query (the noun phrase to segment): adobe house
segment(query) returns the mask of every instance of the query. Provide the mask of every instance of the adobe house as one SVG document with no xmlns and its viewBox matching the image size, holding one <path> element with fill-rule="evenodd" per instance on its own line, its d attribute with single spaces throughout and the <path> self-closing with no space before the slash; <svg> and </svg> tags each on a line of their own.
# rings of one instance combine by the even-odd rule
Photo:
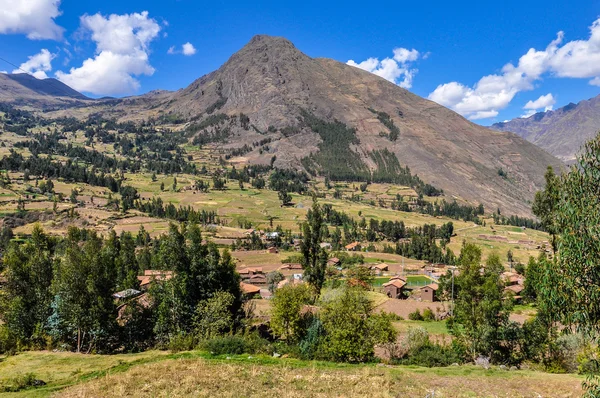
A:
<svg viewBox="0 0 600 398">
<path fill-rule="evenodd" d="M 260 285 L 267 284 L 267 279 L 265 275 L 263 274 L 255 274 L 248 278 L 247 281 L 248 283 L 256 285 Z"/>
<path fill-rule="evenodd" d="M 279 270 L 301 270 L 303 269 L 301 264 L 297 263 L 285 263 L 287 264 L 283 264 L 280 268 L 279 266 Z"/>
<path fill-rule="evenodd" d="M 355 241 L 345 246 L 345 249 L 348 251 L 359 251 L 361 250 L 361 246 L 359 242 Z"/>
<path fill-rule="evenodd" d="M 335 266 L 339 266 L 341 263 L 341 261 L 336 257 L 332 257 L 327 261 L 327 265 Z"/>
<path fill-rule="evenodd" d="M 371 269 L 375 274 L 380 275 L 384 272 L 389 270 L 389 266 L 387 264 L 383 263 L 379 264 L 377 264 L 372 266 Z"/>
<path fill-rule="evenodd" d="M 252 298 L 260 294 L 260 287 L 256 286 L 242 282 L 240 282 L 240 287 L 244 296 L 248 298 Z"/>
<path fill-rule="evenodd" d="M 436 291 L 437 291 L 439 287 L 437 283 L 432 283 L 421 288 L 421 297 L 422 301 L 437 301 L 436 295 Z"/>
<path fill-rule="evenodd" d="M 161 281 L 170 280 L 174 275 L 173 271 L 159 270 L 145 270 L 143 276 L 138 276 L 137 278 L 140 282 L 140 288 L 143 290 L 147 290 L 152 282 L 157 281 Z"/>
<path fill-rule="evenodd" d="M 243 279 L 247 279 L 252 277 L 254 275 L 259 274 L 263 274 L 263 272 L 262 267 L 256 267 L 252 268 L 245 268 L 238 271 L 238 272 Z"/>
<path fill-rule="evenodd" d="M 383 285 L 384 291 L 387 296 L 391 298 L 398 299 L 404 299 L 404 289 L 406 282 L 399 278 L 395 278 L 384 284 Z"/>
</svg>

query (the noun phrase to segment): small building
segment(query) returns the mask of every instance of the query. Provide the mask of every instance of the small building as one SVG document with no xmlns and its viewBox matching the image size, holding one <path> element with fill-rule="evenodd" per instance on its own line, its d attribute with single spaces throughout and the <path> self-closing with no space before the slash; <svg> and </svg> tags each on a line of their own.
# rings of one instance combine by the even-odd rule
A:
<svg viewBox="0 0 600 398">
<path fill-rule="evenodd" d="M 254 274 L 246 280 L 249 283 L 255 285 L 262 285 L 267 284 L 267 280 L 266 275 L 262 274 Z"/>
<path fill-rule="evenodd" d="M 274 231 L 276 232 L 269 232 L 265 233 L 265 238 L 266 240 L 271 241 L 275 240 L 279 238 L 279 232 L 278 232 Z"/>
<path fill-rule="evenodd" d="M 361 250 L 361 246 L 360 242 L 355 241 L 345 246 L 345 249 L 348 251 L 359 251 Z"/>
<path fill-rule="evenodd" d="M 145 270 L 143 276 L 138 276 L 137 278 L 140 282 L 140 287 L 142 290 L 146 290 L 149 288 L 150 284 L 156 281 L 163 281 L 170 280 L 174 275 L 173 271 L 159 270 Z"/>
<path fill-rule="evenodd" d="M 278 253 L 278 249 L 275 247 L 269 247 L 266 251 L 267 253 L 272 254 L 276 254 Z"/>
<path fill-rule="evenodd" d="M 377 275 L 379 275 L 384 272 L 389 270 L 389 268 L 388 264 L 384 263 L 380 263 L 372 266 L 369 268 Z"/>
<path fill-rule="evenodd" d="M 240 282 L 240 287 L 243 295 L 248 298 L 252 298 L 256 296 L 256 295 L 260 295 L 260 291 L 261 289 L 257 286 L 250 284 L 242 282 Z"/>
<path fill-rule="evenodd" d="M 152 305 L 151 297 L 146 293 L 142 293 L 134 297 L 127 299 L 125 303 L 120 304 L 117 308 L 117 323 L 122 326 L 130 320 L 131 316 L 127 311 L 127 309 L 131 304 L 135 303 L 138 307 L 138 308 L 149 309 Z"/>
<path fill-rule="evenodd" d="M 254 267 L 252 268 L 248 267 L 240 270 L 238 272 L 241 276 L 243 279 L 247 279 L 257 274 L 263 274 L 263 272 L 262 267 Z"/>
<path fill-rule="evenodd" d="M 439 287 L 440 286 L 436 283 L 432 283 L 430 284 L 425 286 L 420 289 L 421 293 L 421 297 L 422 301 L 430 301 L 432 302 L 437 301 L 436 294 L 437 291 Z"/>
<path fill-rule="evenodd" d="M 391 298 L 396 299 L 404 299 L 404 290 L 406 282 L 399 278 L 397 279 L 393 279 L 388 282 L 383 284 L 383 288 L 386 295 Z"/>
<path fill-rule="evenodd" d="M 287 264 L 283 264 L 280 268 L 279 266 L 279 270 L 301 270 L 303 269 L 301 264 L 297 263 L 285 263 Z"/>
<path fill-rule="evenodd" d="M 507 295 L 512 297 L 517 303 L 521 301 L 522 297 L 521 294 L 524 289 L 524 285 L 515 284 L 513 285 L 506 286 L 504 290 Z"/>
<path fill-rule="evenodd" d="M 117 300 L 123 300 L 137 296 L 141 294 L 142 292 L 135 289 L 126 289 L 124 290 L 113 294 L 112 297 Z"/>
<path fill-rule="evenodd" d="M 340 259 L 336 257 L 332 257 L 327 261 L 327 265 L 333 266 L 337 266 L 341 265 L 341 263 Z"/>
<path fill-rule="evenodd" d="M 330 250 L 332 249 L 332 247 L 331 243 L 326 242 L 322 242 L 321 244 L 320 242 L 320 247 L 321 249 Z"/>
</svg>

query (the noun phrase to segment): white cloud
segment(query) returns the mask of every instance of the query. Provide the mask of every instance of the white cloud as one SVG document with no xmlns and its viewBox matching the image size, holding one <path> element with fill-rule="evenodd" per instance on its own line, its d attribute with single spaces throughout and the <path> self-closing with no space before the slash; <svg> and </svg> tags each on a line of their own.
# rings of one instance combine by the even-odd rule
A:
<svg viewBox="0 0 600 398">
<path fill-rule="evenodd" d="M 59 80 L 79 91 L 87 92 L 99 95 L 120 95 L 133 93 L 141 86 L 136 76 L 154 74 L 154 68 L 150 65 L 148 57 L 150 44 L 158 35 L 161 29 L 159 24 L 153 19 L 148 17 L 148 11 L 138 13 L 119 15 L 113 14 L 107 17 L 100 14 L 81 16 L 81 26 L 84 31 L 91 33 L 91 39 L 96 42 L 96 55 L 84 61 L 81 67 L 73 68 L 67 73 L 59 71 L 55 74 Z"/>
<path fill-rule="evenodd" d="M 63 13 L 59 10 L 60 0 L 0 0 L 0 34 L 25 34 L 29 39 L 34 40 L 49 39 L 58 40 L 62 38 L 64 29 L 56 24 L 54 20 Z"/>
<path fill-rule="evenodd" d="M 44 79 L 48 78 L 46 73 L 52 70 L 51 62 L 56 56 L 56 54 L 52 54 L 46 49 L 42 49 L 40 53 L 28 57 L 28 60 L 20 65 L 18 69 L 14 69 L 12 73 L 28 73 L 39 79 Z"/>
<path fill-rule="evenodd" d="M 589 27 L 591 32 L 589 40 L 577 40 L 566 43 L 561 47 L 564 36 L 563 32 L 559 32 L 556 39 L 551 42 L 544 50 L 531 49 L 519 59 L 517 66 L 509 63 L 502 68 L 502 73 L 485 76 L 478 81 L 472 88 L 457 82 L 452 82 L 440 85 L 429 95 L 429 99 L 454 110 L 471 119 L 479 119 L 483 116 L 494 117 L 512 101 L 518 92 L 534 89 L 534 82 L 542 78 L 545 73 L 564 78 L 591 78 L 590 84 L 600 86 L 600 18 Z M 551 95 L 537 100 L 551 102 L 533 109 L 543 108 L 549 110 L 555 102 Z"/>
<path fill-rule="evenodd" d="M 547 110 L 551 110 L 552 107 L 556 102 L 552 94 L 548 92 L 548 94 L 540 96 L 537 100 L 533 101 L 531 100 L 527 102 L 523 109 L 536 110 L 541 108 L 545 108 Z"/>
<path fill-rule="evenodd" d="M 181 46 L 181 50 L 178 50 L 175 45 L 168 48 L 167 54 L 173 55 L 178 54 L 182 54 L 186 56 L 190 56 L 196 54 L 197 50 L 189 41 Z"/>
<path fill-rule="evenodd" d="M 184 55 L 189 56 L 194 55 L 196 52 L 196 50 L 194 46 L 189 42 L 183 44 L 182 49 Z"/>
<path fill-rule="evenodd" d="M 380 62 L 378 58 L 369 58 L 359 63 L 352 60 L 347 61 L 347 64 L 367 71 L 381 77 L 402 87 L 408 89 L 412 87 L 412 81 L 418 70 L 410 67 L 410 64 L 418 60 L 421 54 L 415 49 L 409 50 L 405 48 L 397 48 L 393 50 L 393 57 L 383 59 Z"/>
</svg>

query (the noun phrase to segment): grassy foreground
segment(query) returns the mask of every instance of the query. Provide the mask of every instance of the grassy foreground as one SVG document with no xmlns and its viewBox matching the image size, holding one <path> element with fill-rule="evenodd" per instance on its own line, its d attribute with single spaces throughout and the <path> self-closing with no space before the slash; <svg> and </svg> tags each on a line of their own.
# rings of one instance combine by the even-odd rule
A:
<svg viewBox="0 0 600 398">
<path fill-rule="evenodd" d="M 374 365 L 352 365 L 244 355 L 212 357 L 208 354 L 196 351 L 174 354 L 151 351 L 139 354 L 103 356 L 66 353 L 30 352 L 0 359 L 0 385 L 21 374 L 31 372 L 49 384 L 43 387 L 0 395 L 14 397 L 117 397 L 121 396 L 136 397 L 248 397 L 252 396 L 315 397 L 343 396 L 348 397 L 424 397 L 435 390 L 435 397 L 575 397 L 581 395 L 581 378 L 573 375 L 557 375 L 531 371 L 509 371 L 498 369 L 486 370 L 472 366 L 465 366 L 431 369 L 427 368 Z"/>
</svg>

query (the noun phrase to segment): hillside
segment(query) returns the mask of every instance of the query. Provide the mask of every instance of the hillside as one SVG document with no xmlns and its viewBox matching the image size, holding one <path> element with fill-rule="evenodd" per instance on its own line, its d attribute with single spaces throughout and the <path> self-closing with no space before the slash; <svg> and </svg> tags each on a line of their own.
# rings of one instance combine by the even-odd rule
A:
<svg viewBox="0 0 600 398">
<path fill-rule="evenodd" d="M 549 165 L 559 168 L 561 164 L 557 159 L 513 134 L 493 131 L 472 123 L 450 110 L 414 94 L 372 74 L 330 59 L 313 59 L 302 53 L 284 38 L 257 36 L 217 70 L 196 80 L 186 88 L 173 93 L 164 92 L 123 99 L 118 105 L 105 108 L 105 116 L 128 120 L 142 120 L 151 117 L 160 120 L 193 121 L 185 127 L 207 142 L 217 142 L 222 151 L 230 151 L 234 163 L 268 164 L 275 154 L 277 167 L 311 169 L 321 175 L 359 180 L 378 170 L 383 174 L 397 175 L 406 165 L 425 182 L 445 191 L 448 196 L 476 204 L 482 202 L 489 209 L 501 208 L 505 213 L 531 215 L 529 202 L 536 191 L 542 187 L 545 168 Z M 269 141 L 268 150 L 263 146 L 237 151 L 237 158 L 235 150 L 263 140 Z M 248 120 L 234 127 L 237 118 L 242 116 Z M 500 168 L 508 173 L 503 177 L 499 175 Z M 102 111 L 97 106 L 88 112 Z"/>
<path fill-rule="evenodd" d="M 61 82 L 53 78 L 43 79 L 38 79 L 26 73 L 20 73 L 18 74 L 0 74 L 0 102 L 21 106 L 30 106 L 43 109 L 79 105 L 92 100 Z"/>
<path fill-rule="evenodd" d="M 544 149 L 567 163 L 573 162 L 582 145 L 594 137 L 600 130 L 600 96 L 595 97 L 575 104 L 571 103 L 566 106 L 553 111 L 541 112 L 527 118 L 518 118 L 505 122 L 493 124 L 491 128 L 500 131 L 512 132 Z"/>
</svg>

